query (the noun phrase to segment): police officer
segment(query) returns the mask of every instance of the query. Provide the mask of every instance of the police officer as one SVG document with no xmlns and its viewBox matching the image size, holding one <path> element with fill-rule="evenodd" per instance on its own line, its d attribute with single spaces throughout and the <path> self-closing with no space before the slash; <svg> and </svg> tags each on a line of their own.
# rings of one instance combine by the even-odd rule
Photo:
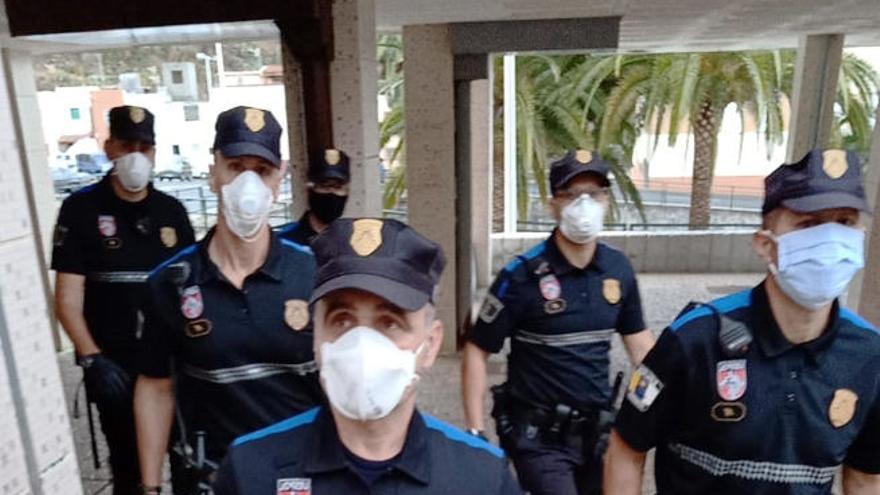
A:
<svg viewBox="0 0 880 495">
<path fill-rule="evenodd" d="M 230 442 L 238 436 L 317 405 L 320 395 L 312 350 L 312 336 L 308 303 L 316 268 L 310 250 L 272 234 L 266 220 L 284 174 L 279 147 L 281 128 L 270 111 L 239 106 L 218 115 L 210 187 L 219 195 L 220 213 L 216 226 L 199 242 L 162 264 L 149 277 L 152 305 L 145 324 L 135 397 L 140 459 L 145 493 L 159 493 L 163 460 L 177 404 L 179 420 L 171 460 L 175 494 L 203 493 L 206 478 L 223 457 Z"/>
<path fill-rule="evenodd" d="M 132 402 L 136 340 L 142 320 L 141 303 L 144 299 L 148 270 L 195 240 L 185 209 L 177 200 L 153 188 L 150 179 L 155 153 L 154 144 L 153 115 L 143 107 L 121 106 L 110 110 L 110 136 L 103 146 L 114 167 L 98 184 L 81 189 L 63 201 L 55 230 L 52 267 L 56 272 L 56 314 L 75 347 L 78 363 L 83 369 L 88 400 L 97 404 L 103 430 L 109 450 L 114 487 L 113 494 L 136 494 L 139 480 Z"/>
<path fill-rule="evenodd" d="M 431 367 L 441 346 L 443 326 L 435 317 L 436 290 L 445 262 L 441 248 L 399 221 L 365 218 L 337 220 L 311 244 L 319 264 L 312 300 L 315 314 L 315 350 L 320 368 L 321 382 L 331 406 L 312 410 L 236 440 L 217 476 L 215 495 L 278 494 L 428 494 L 491 495 L 520 493 L 499 449 L 416 410 L 415 394 L 419 376 Z"/>
<path fill-rule="evenodd" d="M 783 165 L 767 177 L 762 230 L 753 235 L 753 248 L 770 268 L 766 279 L 756 287 L 703 305 L 690 306 L 664 332 L 633 376 L 611 440 L 606 469 L 606 494 L 639 495 L 646 450 L 656 446 L 656 481 L 659 494 L 831 494 L 834 475 L 843 464 L 843 488 L 846 495 L 880 494 L 880 335 L 868 322 L 842 307 L 837 299 L 864 261 L 864 232 L 858 228 L 859 210 L 867 210 L 857 157 L 851 152 L 817 149 L 795 164 Z"/>
<path fill-rule="evenodd" d="M 493 389 L 496 425 L 501 443 L 513 461 L 522 487 L 533 494 L 564 495 L 582 493 L 598 493 L 601 488 L 601 456 L 613 414 L 608 412 L 612 396 L 608 375 L 610 342 L 614 333 L 620 333 L 632 361 L 638 363 L 653 343 L 653 334 L 645 328 L 636 277 L 626 255 L 597 240 L 608 204 L 608 165 L 598 156 L 586 150 L 570 152 L 550 166 L 551 210 L 559 225 L 548 239 L 506 266 L 491 287 L 465 345 L 462 367 L 463 395 L 467 426 L 473 435 L 483 435 L 483 397 L 486 386 L 486 364 L 489 354 L 499 352 L 508 336 L 511 340 L 506 387 Z"/>
<path fill-rule="evenodd" d="M 334 149 L 327 149 L 320 153 L 313 155 L 309 163 L 308 178 L 308 200 L 309 208 L 298 221 L 279 227 L 278 232 L 281 237 L 303 245 L 308 246 L 317 234 L 323 231 L 332 222 L 342 216 L 346 204 L 349 191 L 350 175 L 350 159 L 344 152 Z"/>
</svg>

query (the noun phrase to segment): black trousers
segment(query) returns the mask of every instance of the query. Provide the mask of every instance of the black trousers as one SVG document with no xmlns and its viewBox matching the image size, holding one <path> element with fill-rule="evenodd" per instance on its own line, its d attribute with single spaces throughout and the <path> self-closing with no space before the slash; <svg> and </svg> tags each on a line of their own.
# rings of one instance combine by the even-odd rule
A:
<svg viewBox="0 0 880 495">
<path fill-rule="evenodd" d="M 521 487 L 531 495 L 602 495 L 602 460 L 594 455 L 592 443 L 584 445 L 582 440 L 568 441 L 547 437 L 539 432 L 531 431 L 525 425 L 517 426 L 508 434 L 501 438 L 501 444 L 514 465 Z"/>
<path fill-rule="evenodd" d="M 141 480 L 138 460 L 137 443 L 133 407 L 133 388 L 129 391 L 128 400 L 115 400 L 111 401 L 101 400 L 99 395 L 87 390 L 87 394 L 96 406 L 98 411 L 102 430 L 109 450 L 109 463 L 111 471 L 113 484 L 113 495 L 140 495 L 139 487 Z M 131 384 L 136 377 L 132 376 Z"/>
</svg>

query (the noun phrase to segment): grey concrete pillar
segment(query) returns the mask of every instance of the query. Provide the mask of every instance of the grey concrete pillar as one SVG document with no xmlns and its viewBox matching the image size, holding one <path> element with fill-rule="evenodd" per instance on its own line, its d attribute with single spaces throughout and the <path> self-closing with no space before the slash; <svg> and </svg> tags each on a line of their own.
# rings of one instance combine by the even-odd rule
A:
<svg viewBox="0 0 880 495">
<path fill-rule="evenodd" d="M 807 35 L 800 38 L 795 73 L 793 96 L 791 102 L 792 109 L 789 128 L 787 159 L 789 163 L 800 159 L 812 148 L 826 146 L 829 140 L 833 118 L 833 108 L 841 63 L 844 38 L 843 34 L 827 34 L 823 35 Z"/>
<path fill-rule="evenodd" d="M 875 117 L 875 125 L 872 138 L 872 145 L 868 162 L 865 187 L 869 203 L 874 209 L 868 228 L 868 244 L 866 252 L 866 267 L 861 276 L 856 279 L 850 287 L 849 302 L 850 307 L 857 308 L 858 312 L 876 326 L 880 327 L 880 200 L 880 145 L 880 119 L 880 107 L 878 107 Z"/>
<path fill-rule="evenodd" d="M 492 149 L 493 137 L 492 114 L 492 83 L 491 78 L 470 81 L 470 179 L 471 185 L 470 212 L 472 220 L 471 230 L 476 274 L 476 283 L 478 287 L 488 287 L 492 281 L 491 256 L 492 210 Z"/>
<path fill-rule="evenodd" d="M 379 177 L 378 153 L 377 78 L 375 17 L 375 0 L 333 0 L 334 42 L 334 58 L 331 64 L 331 86 L 334 145 L 351 156 L 352 174 L 351 191 L 346 211 L 346 216 L 381 216 L 382 198 Z"/>
<path fill-rule="evenodd" d="M 468 61 L 464 64 L 459 56 L 455 60 L 455 89 L 456 209 L 456 224 L 457 246 L 456 268 L 457 288 L 456 292 L 457 330 L 468 328 L 472 321 L 474 294 L 477 287 L 489 286 L 491 273 L 491 166 L 491 85 L 488 79 L 489 69 L 487 56 L 467 57 Z M 475 64 L 476 71 L 462 70 L 462 65 Z M 468 80 L 469 76 L 481 79 Z"/>
<path fill-rule="evenodd" d="M 441 245 L 446 255 L 447 265 L 441 284 L 441 294 L 437 305 L 438 315 L 446 327 L 443 352 L 454 352 L 457 316 L 456 305 L 457 270 L 456 261 L 458 254 L 456 219 L 455 92 L 453 77 L 453 58 L 448 25 L 416 25 L 403 27 L 403 37 L 406 81 L 404 97 L 406 114 L 408 209 L 409 223 L 420 232 Z"/>
<path fill-rule="evenodd" d="M 49 232 L 54 221 L 54 201 L 42 136 L 30 55 L 4 48 L 0 52 L 0 170 L 0 451 L 0 489 L 3 493 L 36 495 L 62 493 L 77 495 L 82 493 L 69 419 L 52 337 L 44 252 L 47 248 Z"/>
<path fill-rule="evenodd" d="M 302 74 L 301 65 L 286 43 L 281 43 L 285 91 L 287 122 L 287 132 L 290 154 L 290 171 L 292 194 L 291 215 L 293 220 L 298 219 L 307 207 L 306 192 L 307 170 L 307 147 L 302 84 Z"/>
</svg>

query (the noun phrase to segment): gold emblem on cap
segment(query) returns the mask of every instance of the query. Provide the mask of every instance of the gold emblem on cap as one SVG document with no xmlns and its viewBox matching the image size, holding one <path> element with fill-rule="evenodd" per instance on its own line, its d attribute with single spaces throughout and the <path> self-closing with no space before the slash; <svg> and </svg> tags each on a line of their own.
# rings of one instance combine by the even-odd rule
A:
<svg viewBox="0 0 880 495">
<path fill-rule="evenodd" d="M 310 318 L 308 304 L 305 300 L 297 299 L 295 300 L 289 300 L 285 302 L 285 311 L 284 315 L 285 321 L 293 330 L 298 331 L 302 330 L 308 325 Z"/>
<path fill-rule="evenodd" d="M 261 131 L 265 126 L 265 113 L 263 110 L 252 108 L 246 108 L 245 113 L 244 122 L 248 129 L 255 133 Z"/>
<path fill-rule="evenodd" d="M 365 257 L 374 253 L 381 245 L 383 241 L 382 236 L 382 231 L 383 221 L 378 219 L 360 219 L 354 221 L 352 225 L 352 232 L 350 240 L 350 244 L 354 251 L 360 256 Z"/>
<path fill-rule="evenodd" d="M 160 230 L 160 237 L 161 241 L 165 247 L 169 248 L 173 247 L 177 244 L 178 240 L 176 231 L 173 227 L 162 227 Z"/>
<path fill-rule="evenodd" d="M 576 150 L 575 156 L 575 160 L 583 164 L 586 164 L 592 161 L 593 156 L 591 151 L 586 150 L 582 149 Z"/>
<path fill-rule="evenodd" d="M 836 428 L 840 428 L 848 424 L 854 416 L 858 400 L 858 395 L 850 389 L 836 389 L 829 407 L 828 414 L 831 424 Z"/>
<path fill-rule="evenodd" d="M 333 149 L 326 149 L 324 157 L 326 163 L 331 166 L 335 166 L 339 163 L 341 158 L 339 150 Z"/>
<path fill-rule="evenodd" d="M 143 122 L 146 116 L 144 108 L 138 107 L 133 106 L 129 108 L 129 116 L 132 122 L 136 124 Z"/>
<path fill-rule="evenodd" d="M 834 149 L 836 150 L 827 150 L 823 152 L 823 169 L 827 176 L 834 180 L 841 178 L 848 171 L 848 165 L 845 150 Z"/>
<path fill-rule="evenodd" d="M 620 281 L 616 279 L 610 278 L 604 280 L 602 289 L 604 297 L 609 304 L 613 305 L 618 303 L 622 297 Z"/>
</svg>

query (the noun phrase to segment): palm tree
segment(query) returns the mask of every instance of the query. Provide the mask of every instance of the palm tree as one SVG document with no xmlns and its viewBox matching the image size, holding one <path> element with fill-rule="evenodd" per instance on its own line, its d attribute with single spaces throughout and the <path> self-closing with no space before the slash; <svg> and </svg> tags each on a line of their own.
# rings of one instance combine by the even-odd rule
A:
<svg viewBox="0 0 880 495">
<path fill-rule="evenodd" d="M 628 175 L 636 139 L 643 133 L 655 136 L 654 145 L 658 146 L 661 133 L 666 130 L 670 146 L 675 144 L 679 134 L 689 132 L 694 134 L 694 149 L 690 220 L 691 229 L 707 228 L 710 220 L 710 203 L 719 128 L 725 108 L 732 104 L 743 121 L 750 116 L 756 120 L 760 137 L 770 149 L 783 141 L 783 101 L 792 91 L 795 60 L 794 50 L 752 52 L 733 52 L 647 55 L 533 55 L 517 57 L 517 152 L 518 212 L 521 219 L 528 214 L 528 183 L 533 180 L 543 203 L 547 199 L 546 164 L 549 158 L 571 148 L 586 148 L 599 151 L 608 160 L 624 200 L 631 201 L 642 211 L 639 194 Z M 869 145 L 872 118 L 880 83 L 872 67 L 852 54 L 844 55 L 837 95 L 835 131 L 830 144 L 865 151 Z M 495 65 L 495 205 L 503 204 L 503 176 L 501 136 L 503 82 L 500 58 Z M 403 135 L 402 97 L 381 125 L 383 144 L 394 134 Z M 401 166 L 385 188 L 385 207 L 394 204 L 406 188 Z M 498 208 L 494 213 L 496 229 L 501 224 Z M 394 154 L 403 157 L 403 139 Z M 396 78 L 381 87 L 397 87 Z"/>
<path fill-rule="evenodd" d="M 635 122 L 642 130 L 659 137 L 663 126 L 668 125 L 669 144 L 674 145 L 679 134 L 688 130 L 694 135 L 690 220 L 690 229 L 707 229 L 710 219 L 710 203 L 719 128 L 724 109 L 733 103 L 742 120 L 750 113 L 756 119 L 760 136 L 770 148 L 781 143 L 783 138 L 782 102 L 784 96 L 791 95 L 796 53 L 792 50 L 758 52 L 734 52 L 623 56 L 615 64 L 620 67 L 619 76 L 608 100 L 602 122 L 603 133 L 599 140 L 600 148 L 611 145 L 619 140 L 619 126 L 630 126 Z M 871 132 L 870 118 L 877 103 L 878 77 L 868 64 L 849 53 L 843 60 L 837 98 L 835 137 L 830 144 L 866 150 Z"/>
</svg>

